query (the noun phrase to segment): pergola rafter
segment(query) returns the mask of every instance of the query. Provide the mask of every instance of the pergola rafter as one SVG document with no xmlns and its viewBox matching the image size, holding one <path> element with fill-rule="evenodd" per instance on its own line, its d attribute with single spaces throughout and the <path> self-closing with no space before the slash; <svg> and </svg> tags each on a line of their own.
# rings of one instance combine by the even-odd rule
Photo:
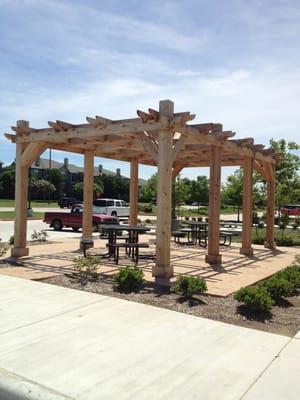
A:
<svg viewBox="0 0 300 400">
<path fill-rule="evenodd" d="M 16 144 L 17 148 L 16 166 L 17 170 L 16 189 L 16 204 L 20 205 L 22 212 L 17 213 L 15 229 L 15 245 L 12 253 L 17 256 L 24 255 L 26 251 L 26 228 L 22 229 L 22 224 L 26 226 L 26 221 L 24 201 L 26 201 L 26 187 L 19 182 L 26 181 L 29 167 L 39 154 L 49 147 L 53 149 L 83 154 L 85 158 L 85 189 L 84 193 L 83 240 L 91 240 L 91 208 L 86 202 L 90 203 L 90 181 L 92 177 L 93 156 L 95 156 L 131 162 L 131 207 L 130 220 L 136 224 L 138 164 L 158 166 L 158 193 L 157 262 L 153 274 L 158 277 L 170 277 L 172 273 L 169 251 L 170 232 L 171 182 L 184 167 L 211 167 L 210 184 L 210 201 L 209 244 L 207 261 L 213 264 L 221 261 L 219 252 L 218 229 L 220 186 L 220 176 L 221 166 L 243 166 L 245 176 L 244 185 L 245 203 L 244 201 L 245 226 L 247 231 L 243 232 L 243 254 L 252 254 L 251 243 L 249 245 L 250 210 L 252 202 L 248 199 L 252 194 L 252 170 L 256 169 L 268 182 L 268 221 L 272 221 L 270 216 L 274 209 L 274 168 L 277 156 L 272 149 L 265 149 L 263 144 L 254 144 L 254 138 L 234 139 L 235 133 L 231 131 L 224 131 L 221 123 L 212 123 L 190 124 L 196 115 L 189 112 L 173 112 L 174 105 L 170 100 L 160 101 L 159 110 L 149 108 L 148 112 L 137 110 L 137 118 L 113 120 L 100 116 L 86 117 L 87 123 L 77 124 L 62 121 L 48 122 L 49 128 L 37 129 L 30 127 L 29 122 L 22 120 L 11 128 L 16 134 L 5 134 L 6 138 Z M 266 246 L 274 247 L 274 239 L 271 227 L 268 227 Z"/>
</svg>

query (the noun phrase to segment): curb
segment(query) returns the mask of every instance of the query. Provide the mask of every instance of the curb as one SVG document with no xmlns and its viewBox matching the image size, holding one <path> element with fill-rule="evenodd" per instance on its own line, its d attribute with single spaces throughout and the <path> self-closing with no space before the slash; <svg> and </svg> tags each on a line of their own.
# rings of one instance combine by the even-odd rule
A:
<svg viewBox="0 0 300 400">
<path fill-rule="evenodd" d="M 23 377 L 14 374 L 5 370 L 0 369 L 0 399 L 3 400 L 69 400 L 74 400 L 76 399 L 64 395 L 49 388 L 26 379 Z"/>
</svg>

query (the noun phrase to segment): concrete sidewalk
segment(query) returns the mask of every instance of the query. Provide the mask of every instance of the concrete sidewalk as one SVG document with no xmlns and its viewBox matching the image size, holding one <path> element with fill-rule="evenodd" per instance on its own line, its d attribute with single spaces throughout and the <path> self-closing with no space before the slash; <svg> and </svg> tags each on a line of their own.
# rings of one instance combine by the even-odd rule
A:
<svg viewBox="0 0 300 400">
<path fill-rule="evenodd" d="M 0 276 L 0 400 L 25 399 L 119 399 L 157 400 L 162 399 L 248 399 L 298 399 L 300 389 L 299 376 L 300 336 L 293 338 L 257 331 L 113 298 L 72 290 L 8 276 Z"/>
</svg>

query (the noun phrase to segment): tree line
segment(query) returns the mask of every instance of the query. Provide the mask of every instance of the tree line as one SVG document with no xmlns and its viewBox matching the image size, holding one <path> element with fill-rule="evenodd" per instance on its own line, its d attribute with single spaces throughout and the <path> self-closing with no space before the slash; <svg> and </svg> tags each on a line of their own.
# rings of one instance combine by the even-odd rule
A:
<svg viewBox="0 0 300 400">
<path fill-rule="evenodd" d="M 279 156 L 279 161 L 276 166 L 275 174 L 276 184 L 276 194 L 275 198 L 277 207 L 284 204 L 300 204 L 300 179 L 299 175 L 300 163 L 299 151 L 300 146 L 294 142 L 288 142 L 283 139 L 278 141 L 271 140 L 270 144 L 276 151 Z M 82 201 L 83 189 L 83 182 L 81 181 L 71 184 L 66 188 L 63 174 L 59 169 L 43 170 L 38 178 L 31 175 L 29 189 L 32 199 L 56 199 L 63 194 L 75 197 Z M 209 182 L 207 176 L 199 176 L 195 179 L 183 178 L 179 175 L 173 183 L 173 204 L 179 205 L 185 203 L 189 204 L 208 205 L 208 198 Z M 129 202 L 129 179 L 116 175 L 103 174 L 94 178 L 94 197 L 100 197 L 119 198 Z M 226 205 L 242 207 L 243 169 L 239 168 L 227 178 L 226 182 L 222 185 L 221 194 L 222 207 Z M 0 168 L 0 198 L 14 199 L 15 189 L 15 162 L 8 166 Z M 253 177 L 253 208 L 265 207 L 267 185 L 265 180 L 254 170 Z M 154 174 L 145 185 L 141 186 L 139 192 L 139 202 L 155 203 L 157 194 L 157 174 Z"/>
</svg>

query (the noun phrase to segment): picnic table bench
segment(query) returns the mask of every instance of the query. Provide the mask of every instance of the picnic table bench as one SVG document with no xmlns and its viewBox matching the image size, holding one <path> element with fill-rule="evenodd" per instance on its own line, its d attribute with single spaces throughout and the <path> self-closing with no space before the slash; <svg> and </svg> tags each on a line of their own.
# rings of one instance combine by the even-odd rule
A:
<svg viewBox="0 0 300 400">
<path fill-rule="evenodd" d="M 142 248 L 149 248 L 149 244 L 147 243 L 134 242 L 134 243 L 126 241 L 125 243 L 117 243 L 107 244 L 107 246 L 111 246 L 114 251 L 113 252 L 115 263 L 118 264 L 119 260 L 119 249 L 123 247 L 126 251 L 131 257 L 135 262 L 135 264 L 138 264 L 139 256 L 139 249 Z"/>
</svg>

